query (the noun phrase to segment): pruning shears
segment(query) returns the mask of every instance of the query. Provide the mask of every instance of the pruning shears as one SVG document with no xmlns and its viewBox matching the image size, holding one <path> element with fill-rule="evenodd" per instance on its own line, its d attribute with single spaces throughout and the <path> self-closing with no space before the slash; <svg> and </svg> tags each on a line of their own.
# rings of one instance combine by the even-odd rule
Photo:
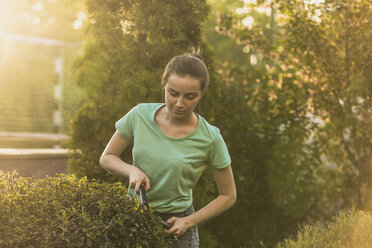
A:
<svg viewBox="0 0 372 248">
<path fill-rule="evenodd" d="M 147 208 L 149 208 L 149 206 L 147 200 L 145 188 L 144 188 L 142 184 L 139 189 L 140 200 L 142 205 L 143 205 Z M 161 223 L 167 230 L 171 228 L 171 225 L 165 221 L 163 220 L 162 219 Z"/>
</svg>

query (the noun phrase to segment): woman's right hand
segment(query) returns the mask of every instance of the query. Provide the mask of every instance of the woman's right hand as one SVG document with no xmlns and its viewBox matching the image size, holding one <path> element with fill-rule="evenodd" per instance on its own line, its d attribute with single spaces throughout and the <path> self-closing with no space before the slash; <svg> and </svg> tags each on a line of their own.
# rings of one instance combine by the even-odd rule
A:
<svg viewBox="0 0 372 248">
<path fill-rule="evenodd" d="M 148 191 L 150 188 L 150 181 L 146 174 L 138 168 L 134 166 L 131 169 L 129 176 L 129 185 L 133 188 L 134 188 L 136 192 L 138 192 L 141 185 L 144 185 L 146 191 Z"/>
</svg>

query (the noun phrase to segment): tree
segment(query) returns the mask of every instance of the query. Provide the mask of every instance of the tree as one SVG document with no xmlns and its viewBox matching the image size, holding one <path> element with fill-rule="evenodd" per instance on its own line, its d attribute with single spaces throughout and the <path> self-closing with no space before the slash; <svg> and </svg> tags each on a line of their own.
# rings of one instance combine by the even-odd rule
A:
<svg viewBox="0 0 372 248">
<path fill-rule="evenodd" d="M 274 34 L 277 41 L 272 47 L 273 43 L 263 42 L 264 45 L 256 44 L 254 34 L 262 32 L 262 28 L 256 28 L 257 32 L 248 29 L 244 30 L 239 29 L 234 34 L 246 42 L 264 51 L 266 56 L 275 60 L 287 67 L 291 66 L 296 68 L 296 74 L 301 77 L 305 87 L 310 90 L 309 112 L 322 122 L 314 138 L 322 142 L 322 152 L 329 161 L 335 163 L 342 173 L 338 174 L 340 181 L 338 186 L 343 193 L 344 207 L 354 203 L 360 208 L 367 209 L 372 207 L 366 196 L 371 189 L 370 181 L 371 171 L 371 118 L 369 114 L 371 110 L 371 86 L 370 82 L 371 68 L 371 46 L 369 41 L 371 37 L 371 1 L 366 1 L 328 1 L 315 4 L 304 2 L 289 3 L 285 1 L 272 1 L 271 6 L 279 17 L 279 26 Z"/>
<path fill-rule="evenodd" d="M 208 18 L 204 24 L 204 35 L 208 44 L 214 49 L 216 56 L 217 60 L 231 64 L 241 65 L 248 64 L 250 58 L 245 49 L 244 51 L 244 45 L 237 43 L 235 39 L 225 35 L 217 31 L 217 21 L 221 13 L 230 13 L 239 8 L 244 4 L 240 1 L 234 0 L 227 0 L 223 1 L 217 0 L 210 0 L 209 3 L 211 6 L 211 10 Z"/>
<path fill-rule="evenodd" d="M 366 197 L 370 189 L 371 117 L 367 113 L 371 112 L 370 98 L 371 46 L 368 42 L 371 38 L 371 16 L 370 1 L 347 2 L 327 1 L 322 4 L 312 4 L 308 2 L 282 1 L 246 1 L 246 9 L 239 14 L 230 12 L 221 16 L 218 30 L 256 51 L 265 63 L 253 70 L 250 65 L 223 69 L 225 86 L 223 90 L 225 117 L 230 115 L 232 119 L 221 123 L 233 155 L 234 171 L 239 175 L 237 184 L 238 192 L 237 215 L 226 215 L 226 219 L 234 219 L 235 227 L 230 228 L 232 238 L 225 242 L 239 246 L 249 242 L 245 237 L 252 237 L 251 242 L 257 244 L 259 239 L 269 242 L 289 234 L 298 223 L 327 218 L 341 208 L 357 203 L 360 208 L 370 208 Z M 270 17 L 261 22 L 257 16 L 251 26 L 242 24 L 244 19 L 256 13 L 258 8 L 269 10 Z M 352 183 L 354 178 L 358 179 L 356 184 Z M 240 115 L 232 115 L 232 110 Z"/>
<path fill-rule="evenodd" d="M 299 223 L 303 223 L 317 217 L 319 209 L 318 200 L 322 195 L 325 182 L 317 177 L 325 175 L 329 172 L 321 167 L 317 142 L 309 142 L 314 126 L 306 114 L 308 90 L 299 86 L 297 78 L 289 76 L 290 72 L 282 73 L 279 68 L 270 68 L 271 72 L 263 70 L 227 65 L 225 69 L 220 69 L 222 98 L 216 116 L 216 124 L 220 128 L 228 146 L 231 155 L 238 193 L 238 200 L 236 206 L 230 211 L 210 224 L 211 232 L 220 237 L 219 244 L 223 247 L 256 246 L 261 241 L 272 245 L 296 231 Z M 229 235 L 223 236 L 226 229 L 230 230 Z"/>
<path fill-rule="evenodd" d="M 370 0 L 364 1 L 328 1 L 318 6 L 314 5 L 309 5 L 307 10 L 298 13 L 298 7 L 288 6 L 280 10 L 289 15 L 287 38 L 284 43 L 287 48 L 291 46 L 292 62 L 302 63 L 302 70 L 304 77 L 308 78 L 308 85 L 312 92 L 314 114 L 323 120 L 325 124 L 317 134 L 323 145 L 323 152 L 329 160 L 335 162 L 339 170 L 343 172 L 344 178 L 340 187 L 344 193 L 344 207 L 355 203 L 359 209 L 372 209 L 372 202 L 368 199 L 372 189 L 371 179 L 372 125 L 371 113 L 372 107 L 372 93 L 371 80 L 372 62 L 371 49 L 372 27 L 371 20 L 372 12 Z"/>
</svg>

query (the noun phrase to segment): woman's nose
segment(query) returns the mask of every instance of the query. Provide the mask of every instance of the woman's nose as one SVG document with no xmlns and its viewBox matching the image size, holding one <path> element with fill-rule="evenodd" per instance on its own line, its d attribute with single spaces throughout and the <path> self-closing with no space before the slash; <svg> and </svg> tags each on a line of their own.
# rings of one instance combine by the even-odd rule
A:
<svg viewBox="0 0 372 248">
<path fill-rule="evenodd" d="M 178 107 L 182 107 L 183 105 L 183 97 L 178 97 L 177 99 L 176 106 Z"/>
</svg>

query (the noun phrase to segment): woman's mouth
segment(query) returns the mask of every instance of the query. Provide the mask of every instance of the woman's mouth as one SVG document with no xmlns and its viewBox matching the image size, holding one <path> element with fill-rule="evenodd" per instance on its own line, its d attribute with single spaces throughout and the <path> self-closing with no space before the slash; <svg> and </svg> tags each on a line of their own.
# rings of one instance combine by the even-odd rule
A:
<svg viewBox="0 0 372 248">
<path fill-rule="evenodd" d="M 178 114 L 182 114 L 186 112 L 185 111 L 174 109 L 174 112 Z"/>
</svg>

